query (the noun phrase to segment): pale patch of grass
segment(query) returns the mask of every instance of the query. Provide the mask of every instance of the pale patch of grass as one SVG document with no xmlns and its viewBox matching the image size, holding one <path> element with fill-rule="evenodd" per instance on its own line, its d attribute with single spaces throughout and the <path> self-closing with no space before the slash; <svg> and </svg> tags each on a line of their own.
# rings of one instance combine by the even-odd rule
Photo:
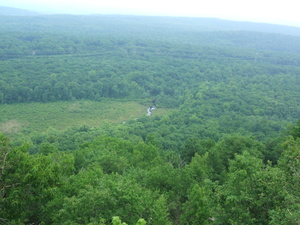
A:
<svg viewBox="0 0 300 225">
<path fill-rule="evenodd" d="M 1 123 L 0 124 L 0 132 L 8 134 L 13 134 L 18 133 L 21 129 L 21 123 L 16 120 L 11 120 Z"/>
<path fill-rule="evenodd" d="M 58 130 L 63 130 L 75 126 L 87 125 L 93 127 L 100 126 L 105 123 L 116 123 L 140 117 L 145 116 L 147 111 L 147 107 L 136 102 L 128 102 L 113 100 L 104 100 L 102 101 L 86 101 L 41 103 L 26 103 L 6 105 L 0 105 L 0 132 L 7 133 L 16 133 L 20 131 L 30 132 L 35 131 L 41 132 L 47 130 L 50 126 Z M 159 109 L 154 110 L 154 115 L 159 113 Z"/>
</svg>

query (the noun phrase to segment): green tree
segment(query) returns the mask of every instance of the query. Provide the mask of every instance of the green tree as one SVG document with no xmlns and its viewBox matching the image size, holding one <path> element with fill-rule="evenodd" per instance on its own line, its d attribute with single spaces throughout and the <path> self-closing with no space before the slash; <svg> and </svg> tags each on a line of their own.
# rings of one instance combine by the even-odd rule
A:
<svg viewBox="0 0 300 225">
<path fill-rule="evenodd" d="M 300 138 L 300 120 L 298 120 L 296 124 L 292 127 L 291 133 L 294 138 L 297 139 L 295 138 Z"/>
<path fill-rule="evenodd" d="M 183 159 L 187 162 L 190 162 L 196 153 L 200 155 L 202 155 L 204 154 L 211 148 L 215 145 L 215 142 L 211 139 L 201 139 L 197 138 L 193 137 L 195 138 L 190 138 L 186 141 L 183 149 L 181 154 Z"/>
<path fill-rule="evenodd" d="M 171 223 L 168 218 L 169 214 L 167 206 L 167 201 L 163 194 L 154 202 L 152 212 L 153 216 L 150 218 L 149 223 L 149 224 L 158 225 L 171 225 Z"/>
<path fill-rule="evenodd" d="M 1 162 L 2 166 L 1 177 L 1 207 L 0 218 L 4 218 L 8 219 L 10 223 L 38 223 L 42 222 L 44 217 L 43 210 L 47 203 L 49 201 L 54 197 L 62 180 L 71 174 L 73 170 L 74 159 L 71 155 L 59 153 L 44 155 L 29 155 L 27 151 L 29 145 L 23 145 L 22 147 L 12 148 L 8 148 L 7 139 L 1 136 Z"/>
<path fill-rule="evenodd" d="M 299 212 L 300 208 L 300 199 L 299 201 L 300 195 L 299 187 L 300 177 L 300 138 L 296 137 L 296 138 L 291 137 L 286 140 L 282 146 L 284 150 L 281 157 L 278 162 L 278 167 L 283 171 L 286 178 L 287 182 L 280 184 L 282 189 L 285 191 L 284 200 L 282 200 L 282 203 L 272 210 L 271 215 L 272 219 L 271 224 L 281 224 L 279 225 L 288 224 L 299 224 L 300 220 Z"/>
<path fill-rule="evenodd" d="M 209 224 L 215 220 L 212 216 L 212 212 L 211 201 L 212 201 L 209 197 L 210 195 L 207 190 L 203 187 L 201 187 L 197 184 L 195 184 L 192 188 L 188 194 L 188 199 L 183 205 L 183 211 L 180 219 L 182 224 L 188 224 L 195 225 L 202 224 L 204 225 Z"/>
<path fill-rule="evenodd" d="M 190 176 L 196 181 L 199 183 L 201 183 L 206 179 L 210 178 L 212 174 L 213 171 L 212 170 L 211 165 L 209 165 L 208 157 L 208 153 L 207 153 L 202 156 L 201 156 L 196 153 L 196 154 L 192 159 L 191 163 L 187 165 L 186 166 L 185 168 Z"/>
<path fill-rule="evenodd" d="M 224 224 L 268 224 L 271 220 L 270 212 L 281 205 L 286 193 L 282 186 L 286 184 L 286 179 L 282 171 L 269 165 L 265 166 L 261 160 L 253 156 L 249 152 L 245 152 L 240 155 L 236 155 L 234 159 L 229 161 L 229 171 L 226 177 L 224 184 L 220 186 L 217 190 L 219 201 L 219 207 L 217 219 Z"/>
<path fill-rule="evenodd" d="M 64 192 L 66 196 L 57 200 L 56 204 L 62 205 L 60 209 L 59 207 L 54 215 L 54 220 L 53 224 L 86 224 L 102 220 L 109 221 L 114 215 L 121 215 L 123 220 L 128 224 L 132 224 L 140 218 L 144 218 L 148 220 L 152 214 L 153 203 L 155 198 L 155 194 L 141 186 L 133 180 L 116 174 L 109 174 L 96 175 L 91 169 L 81 172 L 77 175 L 75 175 L 68 181 L 71 183 L 65 183 Z M 152 219 L 157 220 L 157 216 L 155 214 Z M 87 181 L 86 177 L 90 177 Z M 72 183 L 73 179 L 76 183 Z"/>
<path fill-rule="evenodd" d="M 115 215 L 112 219 L 112 224 L 115 225 L 127 225 L 127 223 L 121 221 L 120 217 L 116 216 Z M 135 224 L 138 225 L 146 225 L 146 221 L 143 219 L 139 219 L 137 223 Z"/>
<path fill-rule="evenodd" d="M 264 146 L 263 144 L 255 140 L 253 137 L 237 135 L 230 135 L 219 141 L 209 152 L 208 159 L 208 164 L 213 168 L 214 176 L 212 179 L 218 179 L 222 180 L 224 174 L 228 168 L 229 164 L 229 160 L 233 159 L 236 154 L 240 154 L 244 151 L 248 151 L 250 154 L 259 158 L 263 158 L 262 151 L 263 153 Z"/>
</svg>

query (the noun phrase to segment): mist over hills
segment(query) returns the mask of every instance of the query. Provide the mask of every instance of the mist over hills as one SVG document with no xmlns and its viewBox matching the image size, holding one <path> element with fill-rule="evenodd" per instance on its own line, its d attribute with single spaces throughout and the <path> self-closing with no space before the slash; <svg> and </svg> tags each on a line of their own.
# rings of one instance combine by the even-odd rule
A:
<svg viewBox="0 0 300 225">
<path fill-rule="evenodd" d="M 31 16 L 40 15 L 40 13 L 34 11 L 22 9 L 10 7 L 0 6 L 0 16 Z"/>
<path fill-rule="evenodd" d="M 241 21 L 226 20 L 215 18 L 187 17 L 154 16 L 143 16 L 121 15 L 80 15 L 45 13 L 21 9 L 17 8 L 0 6 L 0 14 L 2 22 L 8 23 L 17 19 L 12 17 L 17 16 L 23 16 L 22 21 L 23 23 L 41 21 L 41 17 L 45 21 L 51 21 L 56 24 L 57 23 L 63 26 L 65 24 L 70 22 L 75 23 L 84 21 L 95 24 L 100 23 L 104 24 L 108 21 L 120 24 L 126 24 L 130 23 L 135 28 L 150 28 L 150 30 L 155 29 L 164 29 L 167 33 L 173 29 L 179 29 L 183 32 L 196 31 L 204 31 L 208 32 L 219 31 L 250 31 L 268 33 L 276 33 L 288 35 L 300 36 L 300 28 L 291 26 L 273 24 Z M 5 16 L 11 16 L 6 19 Z M 27 15 L 27 19 L 23 17 Z M 55 16 L 56 20 L 52 20 Z"/>
</svg>

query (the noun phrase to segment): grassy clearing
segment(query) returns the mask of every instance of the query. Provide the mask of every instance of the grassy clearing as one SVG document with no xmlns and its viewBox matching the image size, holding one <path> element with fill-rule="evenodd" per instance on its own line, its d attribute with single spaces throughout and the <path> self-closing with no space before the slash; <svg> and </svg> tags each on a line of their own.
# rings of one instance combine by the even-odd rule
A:
<svg viewBox="0 0 300 225">
<path fill-rule="evenodd" d="M 100 102 L 90 101 L 61 102 L 45 103 L 27 103 L 7 105 L 0 105 L 0 132 L 11 134 L 17 133 L 20 131 L 45 131 L 47 128 L 52 127 L 59 130 L 63 130 L 73 126 L 87 125 L 92 127 L 99 126 L 105 122 L 116 123 L 146 115 L 147 107 L 135 102 L 126 102 L 109 100 L 105 100 Z M 153 115 L 164 113 L 165 109 L 156 109 L 153 113 Z"/>
</svg>

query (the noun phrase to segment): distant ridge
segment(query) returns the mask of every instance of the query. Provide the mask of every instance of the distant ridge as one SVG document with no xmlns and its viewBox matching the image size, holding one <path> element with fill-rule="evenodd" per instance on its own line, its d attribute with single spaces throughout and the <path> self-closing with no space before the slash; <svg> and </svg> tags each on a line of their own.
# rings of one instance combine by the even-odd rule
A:
<svg viewBox="0 0 300 225">
<path fill-rule="evenodd" d="M 215 18 L 195 17 L 175 17 L 153 16 L 145 16 L 123 15 L 106 15 L 106 17 L 110 17 L 121 22 L 130 21 L 143 26 L 148 25 L 154 25 L 154 24 L 158 27 L 163 27 L 166 29 L 171 26 L 182 30 L 186 32 L 192 31 L 205 32 L 217 32 L 246 31 L 266 33 L 274 33 L 287 35 L 300 36 L 300 27 L 291 26 L 278 24 L 264 23 L 255 22 L 247 21 L 238 21 Z M 98 15 L 99 16 L 105 17 L 103 15 Z M 97 17 L 96 15 L 89 15 Z"/>
<path fill-rule="evenodd" d="M 9 7 L 0 6 L 0 16 L 30 16 L 41 15 L 38 13 L 33 11 L 21 9 L 17 8 Z"/>
<path fill-rule="evenodd" d="M 296 36 L 300 36 L 300 27 L 285 25 L 275 24 L 244 21 L 238 21 L 221 19 L 217 18 L 185 17 L 159 16 L 126 15 L 110 14 L 86 14 L 82 15 L 76 14 L 48 13 L 37 12 L 18 8 L 0 6 L 0 16 L 8 16 L 8 18 L 3 18 L 1 19 L 7 23 L 11 23 L 9 16 L 24 16 L 28 16 L 27 20 L 33 21 L 29 16 L 41 16 L 53 25 L 56 25 L 51 22 L 54 17 L 56 18 L 56 23 L 58 20 L 60 24 L 68 24 L 71 19 L 72 23 L 86 21 L 82 18 L 89 18 L 90 23 L 96 23 L 100 21 L 102 24 L 109 23 L 107 24 L 117 22 L 117 24 L 134 25 L 135 30 L 138 27 L 144 30 L 144 28 L 154 29 L 169 30 L 170 27 L 175 28 L 183 32 L 221 32 L 244 31 L 267 33 L 273 33 Z M 22 18 L 23 21 L 26 18 Z"/>
</svg>

